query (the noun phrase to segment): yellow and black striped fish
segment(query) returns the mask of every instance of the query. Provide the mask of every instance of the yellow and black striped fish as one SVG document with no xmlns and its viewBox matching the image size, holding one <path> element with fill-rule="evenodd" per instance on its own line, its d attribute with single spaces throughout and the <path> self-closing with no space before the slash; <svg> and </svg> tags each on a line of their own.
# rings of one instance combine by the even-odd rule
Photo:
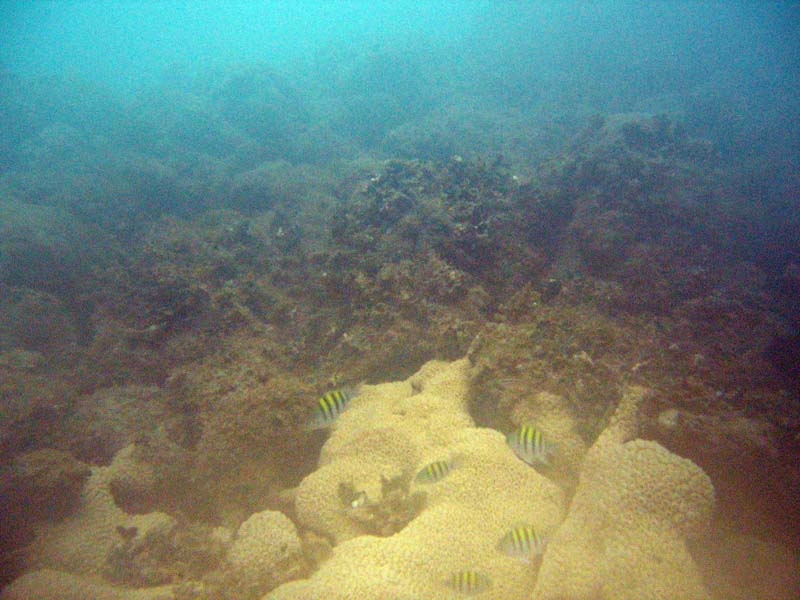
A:
<svg viewBox="0 0 800 600">
<path fill-rule="evenodd" d="M 455 460 L 437 460 L 426 465 L 415 475 L 415 482 L 423 484 L 435 483 L 447 476 L 456 465 Z"/>
<path fill-rule="evenodd" d="M 547 467 L 551 466 L 550 458 L 556 449 L 556 445 L 547 439 L 538 428 L 532 425 L 524 425 L 507 435 L 507 441 L 509 445 L 518 457 L 528 464 L 532 466 L 542 465 Z"/>
<path fill-rule="evenodd" d="M 319 398 L 314 407 L 312 415 L 309 420 L 309 428 L 314 429 L 325 428 L 335 421 L 341 413 L 345 411 L 354 395 L 352 391 L 348 390 L 334 390 L 326 393 Z"/>
<path fill-rule="evenodd" d="M 465 595 L 475 595 L 487 590 L 492 586 L 492 582 L 488 576 L 476 570 L 469 569 L 453 573 L 447 583 L 452 588 L 458 592 Z"/>
<path fill-rule="evenodd" d="M 531 525 L 519 525 L 509 530 L 501 539 L 498 544 L 498 548 L 507 555 L 520 558 L 529 562 L 534 557 L 543 554 L 547 541 L 547 539 L 539 534 Z"/>
</svg>

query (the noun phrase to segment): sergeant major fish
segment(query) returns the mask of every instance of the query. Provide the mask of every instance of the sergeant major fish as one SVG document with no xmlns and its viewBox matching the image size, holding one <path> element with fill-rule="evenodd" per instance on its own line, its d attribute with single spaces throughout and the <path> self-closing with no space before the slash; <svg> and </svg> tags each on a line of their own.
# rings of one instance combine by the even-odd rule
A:
<svg viewBox="0 0 800 600">
<path fill-rule="evenodd" d="M 509 530 L 501 539 L 498 544 L 498 549 L 506 555 L 519 558 L 529 563 L 533 558 L 542 554 L 546 546 L 547 539 L 539 534 L 531 525 L 518 525 Z"/>
<path fill-rule="evenodd" d="M 464 595 L 475 595 L 487 590 L 492 586 L 492 582 L 488 576 L 476 570 L 469 569 L 453 573 L 447 583 L 449 587 Z"/>
<path fill-rule="evenodd" d="M 556 444 L 547 439 L 538 428 L 532 425 L 524 425 L 507 435 L 507 441 L 509 445 L 518 457 L 528 464 L 532 466 L 542 465 L 546 467 L 552 466 L 550 460 L 557 447 Z"/>
<path fill-rule="evenodd" d="M 308 425 L 308 429 L 318 429 L 328 427 L 338 418 L 340 414 L 346 410 L 355 393 L 351 390 L 345 389 L 328 391 L 318 399 L 314 406 Z"/>
<path fill-rule="evenodd" d="M 423 484 L 435 483 L 446 477 L 453 469 L 457 467 L 459 463 L 458 459 L 453 458 L 446 460 L 440 460 L 432 462 L 424 466 L 416 475 L 414 479 L 416 483 Z"/>
</svg>

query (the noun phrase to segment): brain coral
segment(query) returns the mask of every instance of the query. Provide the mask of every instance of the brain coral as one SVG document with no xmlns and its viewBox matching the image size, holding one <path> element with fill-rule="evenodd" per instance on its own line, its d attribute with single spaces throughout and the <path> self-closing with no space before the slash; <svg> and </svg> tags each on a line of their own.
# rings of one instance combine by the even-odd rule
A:
<svg viewBox="0 0 800 600">
<path fill-rule="evenodd" d="M 254 585 L 285 580 L 286 561 L 300 551 L 300 541 L 294 524 L 281 512 L 268 510 L 253 514 L 239 527 L 236 539 L 228 553 L 228 559 L 232 566 L 239 571 L 246 580 Z"/>
<path fill-rule="evenodd" d="M 564 522 L 550 541 L 541 566 L 534 593 L 536 599 L 607 600 L 705 600 L 709 598 L 695 564 L 686 547 L 685 539 L 702 533 L 711 517 L 714 501 L 714 490 L 708 476 L 692 462 L 671 453 L 655 442 L 629 439 L 636 435 L 639 403 L 645 398 L 645 390 L 631 387 L 623 397 L 611 423 L 590 449 L 583 464 L 576 493 Z"/>
<path fill-rule="evenodd" d="M 264 600 L 426 598 L 453 595 L 445 583 L 453 572 L 477 568 L 495 583 L 480 597 L 502 599 L 527 597 L 534 586 L 532 566 L 498 552 L 497 544 L 506 531 L 519 522 L 529 522 L 542 531 L 553 530 L 563 517 L 563 494 L 556 485 L 516 458 L 499 431 L 476 428 L 466 410 L 469 367 L 467 359 L 450 363 L 430 362 L 407 381 L 364 387 L 337 423 L 321 453 L 320 468 L 301 483 L 296 492 L 296 510 L 300 523 L 337 541 L 332 557 L 310 578 L 287 583 L 266 596 Z M 380 502 L 387 479 L 399 477 L 408 483 L 410 495 L 425 493 L 425 505 L 402 529 L 387 537 L 372 536 L 342 500 L 339 489 L 342 482 L 361 494 L 367 504 Z M 430 461 L 454 459 L 455 468 L 443 479 L 431 485 L 411 483 L 413 475 Z"/>
</svg>

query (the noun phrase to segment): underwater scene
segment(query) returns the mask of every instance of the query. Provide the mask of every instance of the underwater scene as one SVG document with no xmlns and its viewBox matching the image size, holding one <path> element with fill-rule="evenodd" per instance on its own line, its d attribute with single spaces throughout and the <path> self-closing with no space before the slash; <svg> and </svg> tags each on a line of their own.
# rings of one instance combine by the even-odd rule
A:
<svg viewBox="0 0 800 600">
<path fill-rule="evenodd" d="M 0 1 L 0 600 L 797 600 L 800 585 L 800 2 L 400 0 L 391 1 Z"/>
</svg>

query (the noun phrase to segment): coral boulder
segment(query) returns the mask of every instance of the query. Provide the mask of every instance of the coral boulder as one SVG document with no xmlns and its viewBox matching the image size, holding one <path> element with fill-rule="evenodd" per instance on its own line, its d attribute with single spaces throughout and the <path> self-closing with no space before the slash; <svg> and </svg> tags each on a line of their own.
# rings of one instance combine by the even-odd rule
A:
<svg viewBox="0 0 800 600">
<path fill-rule="evenodd" d="M 706 600 L 710 597 L 687 547 L 686 541 L 702 534 L 709 523 L 714 505 L 714 489 L 708 476 L 695 464 L 670 452 L 655 442 L 631 438 L 637 431 L 639 405 L 646 395 L 643 389 L 630 388 L 623 397 L 611 423 L 590 449 L 583 464 L 576 493 L 566 518 L 548 545 L 537 580 L 534 597 L 543 600 L 635 600 Z"/>
</svg>

